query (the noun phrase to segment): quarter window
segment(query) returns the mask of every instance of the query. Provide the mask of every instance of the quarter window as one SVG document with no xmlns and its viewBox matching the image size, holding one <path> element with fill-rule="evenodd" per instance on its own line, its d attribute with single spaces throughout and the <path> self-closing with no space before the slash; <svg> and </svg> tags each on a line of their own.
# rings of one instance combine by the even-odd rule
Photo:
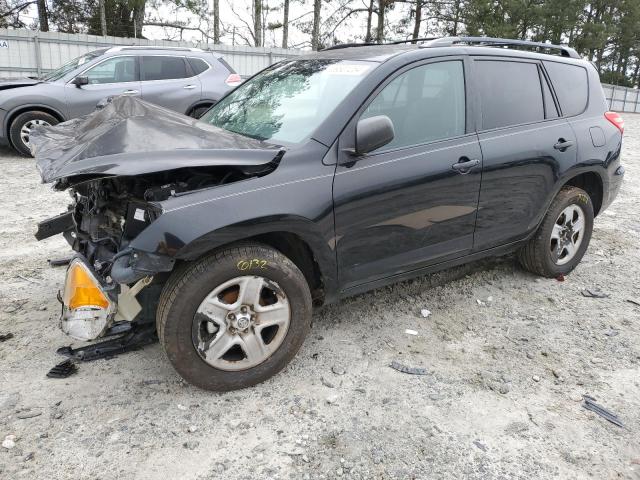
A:
<svg viewBox="0 0 640 480">
<path fill-rule="evenodd" d="M 113 57 L 103 62 L 88 70 L 86 74 L 90 84 L 120 83 L 136 81 L 135 64 L 135 57 L 131 56 Z"/>
<path fill-rule="evenodd" d="M 388 116 L 393 123 L 395 132 L 394 140 L 381 148 L 385 150 L 416 145 L 461 135 L 465 133 L 465 87 L 463 66 L 461 61 L 446 61 L 419 66 L 405 72 L 394 79 L 380 92 L 363 113 L 361 118 L 383 115 Z"/>
<path fill-rule="evenodd" d="M 202 73 L 207 70 L 209 66 L 204 60 L 197 58 L 188 58 L 188 61 L 194 73 L 194 75 L 198 75 Z"/>
<path fill-rule="evenodd" d="M 587 105 L 588 95 L 588 87 L 587 72 L 585 68 L 579 66 L 555 62 L 544 62 L 544 65 L 549 75 L 560 104 L 563 116 L 572 116 L 580 114 L 584 111 Z"/>
<path fill-rule="evenodd" d="M 475 62 L 482 113 L 482 129 L 489 129 L 534 122 L 541 121 L 545 118 L 540 77 L 537 64 L 521 62 L 480 60 Z"/>
<path fill-rule="evenodd" d="M 188 77 L 185 61 L 183 57 L 155 56 L 142 56 L 141 77 L 142 81 L 158 80 L 179 79 Z"/>
</svg>

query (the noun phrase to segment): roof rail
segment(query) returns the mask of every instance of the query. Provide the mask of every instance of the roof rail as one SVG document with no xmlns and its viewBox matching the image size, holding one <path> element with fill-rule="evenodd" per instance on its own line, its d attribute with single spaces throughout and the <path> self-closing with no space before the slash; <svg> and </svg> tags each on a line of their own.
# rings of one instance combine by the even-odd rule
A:
<svg viewBox="0 0 640 480">
<path fill-rule="evenodd" d="M 418 42 L 424 42 L 436 40 L 439 38 L 437 37 L 423 37 L 421 38 L 412 38 L 401 40 L 392 41 L 384 44 L 382 45 L 393 45 L 409 43 Z"/>
<path fill-rule="evenodd" d="M 580 59 L 581 57 L 574 49 L 567 46 L 548 43 L 499 38 L 485 37 L 443 37 L 428 42 L 422 45 L 424 47 L 433 47 L 450 46 L 459 43 L 474 44 L 500 47 L 516 46 L 550 50 L 559 50 L 562 56 Z"/>
<path fill-rule="evenodd" d="M 151 45 L 147 46 L 139 45 L 133 45 L 127 46 L 126 44 L 122 46 L 117 46 L 109 48 L 107 52 L 115 52 L 125 50 L 162 50 L 181 51 L 202 52 L 203 50 L 199 48 L 185 47 L 161 46 Z"/>
<path fill-rule="evenodd" d="M 328 47 L 322 49 L 321 51 L 324 51 L 335 50 L 354 47 L 375 46 L 381 44 L 369 42 L 363 42 L 361 43 L 350 43 L 338 44 Z"/>
</svg>

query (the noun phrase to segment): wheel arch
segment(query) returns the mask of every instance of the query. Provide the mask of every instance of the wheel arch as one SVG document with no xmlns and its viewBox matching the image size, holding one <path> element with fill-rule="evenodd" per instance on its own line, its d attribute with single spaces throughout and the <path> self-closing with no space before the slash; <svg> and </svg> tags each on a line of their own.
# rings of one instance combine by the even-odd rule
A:
<svg viewBox="0 0 640 480">
<path fill-rule="evenodd" d="M 602 206 L 604 191 L 604 184 L 601 176 L 597 172 L 591 171 L 587 171 L 571 177 L 561 186 L 572 186 L 580 188 L 586 192 L 591 199 L 594 211 L 594 216 L 597 216 Z"/>
<path fill-rule="evenodd" d="M 214 105 L 216 101 L 217 100 L 205 98 L 207 99 L 201 99 L 195 102 L 191 105 L 190 105 L 185 114 L 185 115 L 190 116 L 192 116 L 191 115 L 195 109 L 206 106 L 210 107 Z"/>
</svg>

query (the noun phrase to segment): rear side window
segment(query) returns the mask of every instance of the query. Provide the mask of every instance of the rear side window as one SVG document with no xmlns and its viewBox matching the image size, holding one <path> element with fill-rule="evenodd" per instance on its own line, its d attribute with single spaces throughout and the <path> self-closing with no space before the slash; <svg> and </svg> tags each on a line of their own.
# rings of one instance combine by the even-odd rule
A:
<svg viewBox="0 0 640 480">
<path fill-rule="evenodd" d="M 393 141 L 383 147 L 384 150 L 423 144 L 429 142 L 458 136 L 465 134 L 465 82 L 462 61 L 446 61 L 416 67 L 401 74 L 394 79 L 380 92 L 363 113 L 361 118 L 383 115 L 389 116 L 394 126 L 395 134 Z"/>
<path fill-rule="evenodd" d="M 587 72 L 585 68 L 575 65 L 544 61 L 544 66 L 548 73 L 559 102 L 563 116 L 572 116 L 580 114 L 586 109 L 588 98 L 588 81 Z"/>
<path fill-rule="evenodd" d="M 143 56 L 141 68 L 141 80 L 145 81 L 154 80 L 161 80 L 187 78 L 188 76 L 185 61 L 183 57 L 155 56 Z"/>
<path fill-rule="evenodd" d="M 540 78 L 537 65 L 532 63 L 505 61 L 494 61 L 478 60 L 475 64 L 481 103 L 482 115 L 482 129 L 491 129 L 545 120 L 544 107 Z"/>
<path fill-rule="evenodd" d="M 194 73 L 194 75 L 198 75 L 202 73 L 208 69 L 209 65 L 203 60 L 199 58 L 188 58 L 188 61 Z"/>
</svg>

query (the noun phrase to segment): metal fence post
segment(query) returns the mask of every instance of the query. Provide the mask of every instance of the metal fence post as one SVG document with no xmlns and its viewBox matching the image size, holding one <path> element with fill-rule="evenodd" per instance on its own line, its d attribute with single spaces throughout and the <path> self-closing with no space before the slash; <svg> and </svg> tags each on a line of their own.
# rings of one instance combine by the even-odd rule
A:
<svg viewBox="0 0 640 480">
<path fill-rule="evenodd" d="M 40 44 L 38 36 L 38 33 L 36 32 L 33 38 L 34 44 L 34 48 L 36 64 L 36 68 L 37 76 L 40 77 L 42 73 L 42 68 L 41 55 Z"/>
</svg>

